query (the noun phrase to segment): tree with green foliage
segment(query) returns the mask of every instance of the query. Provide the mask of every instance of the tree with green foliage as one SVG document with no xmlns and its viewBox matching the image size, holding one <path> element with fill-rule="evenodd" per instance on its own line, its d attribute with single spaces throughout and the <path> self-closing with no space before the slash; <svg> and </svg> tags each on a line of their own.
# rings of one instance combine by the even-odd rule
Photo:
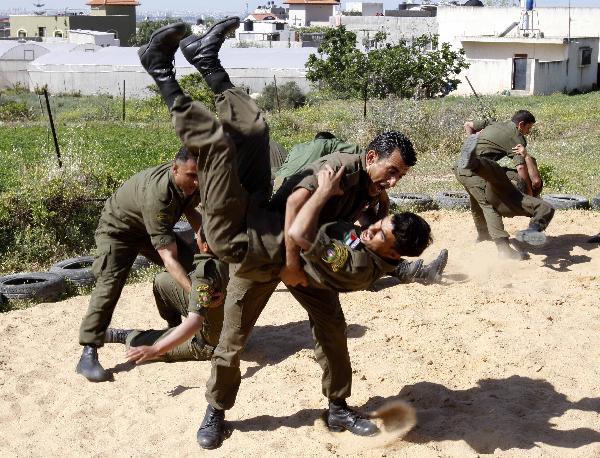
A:
<svg viewBox="0 0 600 458">
<path fill-rule="evenodd" d="M 318 55 L 311 54 L 306 64 L 308 80 L 318 85 L 320 89 L 328 90 L 347 98 L 384 98 L 389 95 L 404 97 L 428 98 L 446 94 L 456 88 L 459 82 L 457 75 L 468 66 L 462 50 L 454 51 L 448 43 L 439 43 L 437 36 L 424 35 L 409 41 L 404 39 L 395 44 L 385 43 L 386 33 L 376 33 L 370 50 L 364 52 L 356 47 L 356 34 L 346 30 L 344 26 L 328 30 L 322 43 L 318 50 Z"/>
<path fill-rule="evenodd" d="M 131 46 L 141 46 L 149 42 L 152 33 L 161 27 L 173 23 L 182 22 L 181 18 L 168 18 L 161 20 L 146 20 L 137 24 L 137 30 L 135 35 L 131 37 L 129 44 Z M 186 36 L 191 34 L 191 26 L 186 23 Z"/>
</svg>

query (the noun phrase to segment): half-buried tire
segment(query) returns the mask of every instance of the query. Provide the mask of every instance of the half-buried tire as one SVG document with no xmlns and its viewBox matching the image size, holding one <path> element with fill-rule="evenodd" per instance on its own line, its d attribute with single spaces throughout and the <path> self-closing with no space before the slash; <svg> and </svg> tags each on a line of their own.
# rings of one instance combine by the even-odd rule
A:
<svg viewBox="0 0 600 458">
<path fill-rule="evenodd" d="M 600 194 L 592 199 L 592 208 L 596 210 L 600 210 Z"/>
<path fill-rule="evenodd" d="M 468 193 L 465 191 L 442 191 L 444 192 L 439 192 L 434 195 L 434 201 L 440 209 L 470 209 L 470 201 Z"/>
<path fill-rule="evenodd" d="M 542 199 L 551 205 L 554 209 L 586 209 L 590 207 L 589 200 L 585 197 L 580 195 L 558 194 L 547 194 L 542 196 Z"/>
<path fill-rule="evenodd" d="M 431 197 L 425 194 L 411 193 L 398 193 L 390 196 L 390 203 L 398 210 L 403 210 L 422 211 L 431 209 L 434 207 L 433 200 Z"/>
<path fill-rule="evenodd" d="M 66 288 L 65 279 L 59 275 L 47 272 L 33 272 L 29 273 L 22 273 L 0 277 L 0 294 L 9 300 L 30 300 L 46 302 L 51 302 L 55 301 L 65 292 Z"/>
<path fill-rule="evenodd" d="M 94 256 L 83 256 L 65 260 L 55 264 L 48 270 L 52 273 L 59 275 L 63 277 L 72 283 L 79 286 L 88 286 L 95 283 L 95 278 L 91 268 L 94 260 Z"/>
</svg>

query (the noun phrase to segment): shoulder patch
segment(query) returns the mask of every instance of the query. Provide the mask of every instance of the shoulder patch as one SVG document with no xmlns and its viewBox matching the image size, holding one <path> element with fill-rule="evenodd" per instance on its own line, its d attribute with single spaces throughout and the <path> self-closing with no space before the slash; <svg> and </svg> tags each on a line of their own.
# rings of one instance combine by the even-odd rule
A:
<svg viewBox="0 0 600 458">
<path fill-rule="evenodd" d="M 209 308 L 212 301 L 212 297 L 214 293 L 214 289 L 209 285 L 204 283 L 200 283 L 196 288 L 196 292 L 198 293 L 198 304 L 205 308 Z"/>
<path fill-rule="evenodd" d="M 332 271 L 336 272 L 343 268 L 347 261 L 349 256 L 349 248 L 341 243 L 333 241 L 326 246 L 323 254 L 321 259 L 328 264 L 329 264 Z"/>
</svg>

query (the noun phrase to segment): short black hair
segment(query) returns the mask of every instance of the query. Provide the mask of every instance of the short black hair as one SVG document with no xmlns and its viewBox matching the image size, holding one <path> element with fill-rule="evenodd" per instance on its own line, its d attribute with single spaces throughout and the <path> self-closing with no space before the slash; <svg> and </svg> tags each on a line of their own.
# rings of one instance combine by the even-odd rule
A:
<svg viewBox="0 0 600 458">
<path fill-rule="evenodd" d="M 521 122 L 523 122 L 526 124 L 531 124 L 536 122 L 534 115 L 530 112 L 526 110 L 519 110 L 514 113 L 514 114 L 511 119 L 514 124 L 517 125 Z"/>
<path fill-rule="evenodd" d="M 391 220 L 395 242 L 394 248 L 401 256 L 420 256 L 423 251 L 432 243 L 431 229 L 428 223 L 421 217 L 411 212 L 393 213 Z"/>
<path fill-rule="evenodd" d="M 186 163 L 189 160 L 196 160 L 197 156 L 191 153 L 183 146 L 182 146 L 177 153 L 174 159 L 174 161 Z"/>
<path fill-rule="evenodd" d="M 396 131 L 390 131 L 377 135 L 369 145 L 367 151 L 373 150 L 377 152 L 380 160 L 389 157 L 398 148 L 405 164 L 411 167 L 416 164 L 416 153 L 411 142 L 408 137 L 401 133 Z"/>
<path fill-rule="evenodd" d="M 326 131 L 321 131 L 316 134 L 314 139 L 316 140 L 321 139 L 335 139 L 336 137 L 333 133 Z"/>
</svg>

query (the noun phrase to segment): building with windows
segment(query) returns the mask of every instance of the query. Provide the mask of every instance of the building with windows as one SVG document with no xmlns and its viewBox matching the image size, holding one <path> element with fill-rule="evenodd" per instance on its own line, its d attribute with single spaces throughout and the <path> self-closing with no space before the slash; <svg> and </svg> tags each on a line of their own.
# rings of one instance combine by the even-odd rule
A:
<svg viewBox="0 0 600 458">
<path fill-rule="evenodd" d="M 135 8 L 140 3 L 136 0 L 89 0 L 88 4 L 91 8 L 90 14 L 74 13 L 66 12 L 62 14 L 48 15 L 44 14 L 18 15 L 9 16 L 10 30 L 10 36 L 18 38 L 34 38 L 43 40 L 47 38 L 68 38 L 69 30 L 78 29 L 112 33 L 120 42 L 121 46 L 127 46 L 131 37 L 135 35 L 136 29 L 136 19 Z"/>
<path fill-rule="evenodd" d="M 288 42 L 291 38 L 291 34 L 288 23 L 283 20 L 272 19 L 252 20 L 250 17 L 241 23 L 235 33 L 237 40 L 241 42 Z"/>
<path fill-rule="evenodd" d="M 478 93 L 491 94 L 509 92 L 514 95 L 544 95 L 556 92 L 587 91 L 594 89 L 598 80 L 598 63 L 599 37 L 546 37 L 542 38 L 518 37 L 501 37 L 479 36 L 477 37 L 461 37 L 460 40 L 470 67 L 459 75 L 462 81 L 457 90 L 458 94 L 470 95 L 472 91 L 465 77 L 467 77 Z"/>
</svg>

